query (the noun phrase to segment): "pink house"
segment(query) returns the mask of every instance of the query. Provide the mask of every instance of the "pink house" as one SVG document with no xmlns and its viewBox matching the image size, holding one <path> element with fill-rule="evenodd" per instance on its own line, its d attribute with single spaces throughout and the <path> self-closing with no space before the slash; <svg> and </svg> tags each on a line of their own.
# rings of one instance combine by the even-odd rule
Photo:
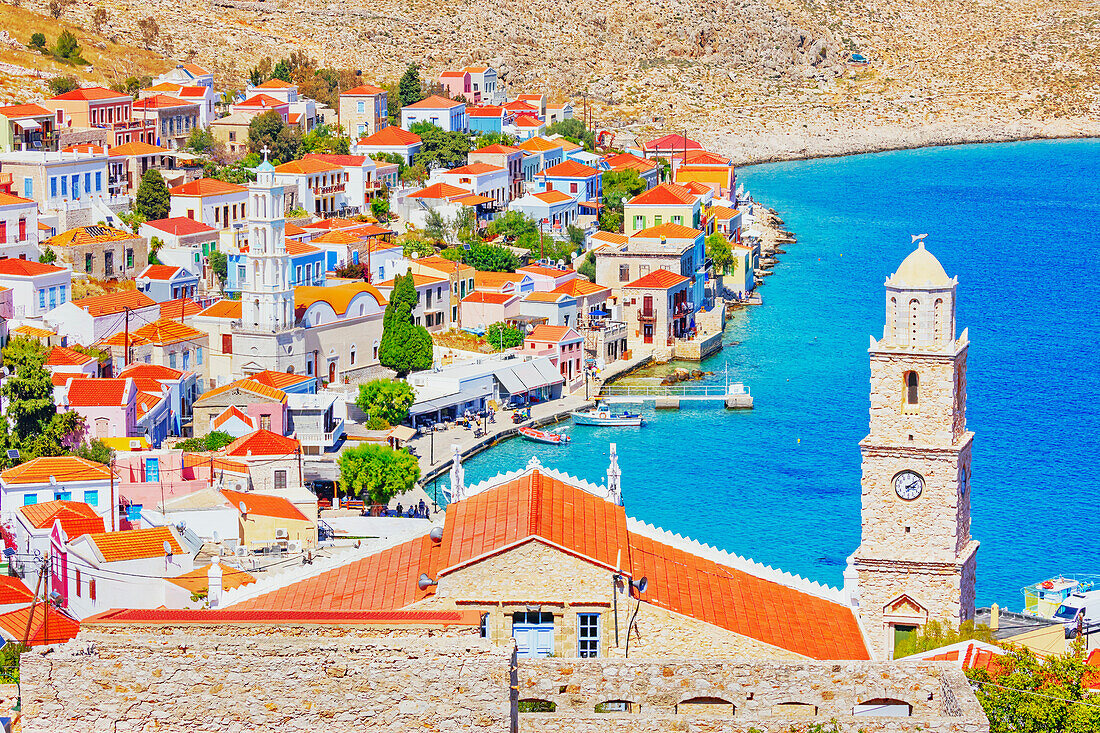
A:
<svg viewBox="0 0 1100 733">
<path fill-rule="evenodd" d="M 525 274 L 530 276 L 534 284 L 534 292 L 550 292 L 555 290 L 579 276 L 575 270 L 553 268 L 536 265 L 530 265 L 516 269 L 516 274 Z"/>
<path fill-rule="evenodd" d="M 186 460 L 182 450 L 164 449 L 162 450 L 119 452 L 115 454 L 114 468 L 118 484 L 118 495 L 127 503 L 133 505 L 154 506 L 210 487 L 212 460 Z M 218 466 L 213 466 L 216 475 Z"/>
<path fill-rule="evenodd" d="M 283 435 L 287 424 L 287 392 L 253 379 L 245 378 L 205 392 L 193 404 L 193 434 L 200 435 L 216 430 L 223 430 L 232 435 L 243 434 L 258 429 L 268 430 Z M 244 425 L 243 432 L 235 427 L 238 421 Z"/>
<path fill-rule="evenodd" d="M 552 326 L 543 324 L 535 327 L 524 341 L 524 353 L 549 357 L 558 368 L 565 382 L 565 390 L 572 392 L 583 386 L 584 338 L 570 327 L 560 326 Z"/>
<path fill-rule="evenodd" d="M 448 97 L 455 98 L 461 96 L 465 97 L 469 102 L 476 103 L 480 101 L 480 93 L 476 94 L 472 94 L 472 86 L 470 73 L 464 70 L 456 71 L 443 71 L 440 76 L 439 80 L 441 85 L 446 91 Z"/>
<path fill-rule="evenodd" d="M 70 381 L 67 390 L 66 401 L 68 409 L 78 412 L 84 417 L 88 431 L 88 438 L 138 437 L 137 416 L 137 400 L 138 390 L 133 379 L 78 378 Z"/>
<path fill-rule="evenodd" d="M 475 291 L 461 301 L 463 318 L 466 323 L 487 326 L 513 318 L 519 313 L 520 296 L 512 293 L 502 293 Z"/>
</svg>

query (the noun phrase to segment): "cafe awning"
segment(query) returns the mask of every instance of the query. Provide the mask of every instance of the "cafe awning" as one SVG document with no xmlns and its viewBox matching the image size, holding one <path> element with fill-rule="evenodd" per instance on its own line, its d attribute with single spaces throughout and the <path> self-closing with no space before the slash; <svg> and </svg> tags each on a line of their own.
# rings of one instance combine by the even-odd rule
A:
<svg viewBox="0 0 1100 733">
<path fill-rule="evenodd" d="M 11 120 L 24 131 L 37 130 L 41 129 L 41 125 L 33 118 L 16 118 L 18 119 Z"/>
<path fill-rule="evenodd" d="M 403 425 L 398 425 L 392 428 L 388 436 L 390 438 L 402 442 L 406 442 L 416 435 L 416 430 L 411 427 Z"/>
<path fill-rule="evenodd" d="M 494 372 L 496 377 L 507 392 L 511 394 L 524 393 L 527 389 L 522 381 L 515 373 L 511 367 Z"/>
<path fill-rule="evenodd" d="M 550 361 L 545 359 L 540 359 L 533 362 L 532 363 L 544 381 L 544 384 L 539 386 L 544 386 L 556 384 L 565 382 L 561 375 L 554 367 Z"/>
</svg>

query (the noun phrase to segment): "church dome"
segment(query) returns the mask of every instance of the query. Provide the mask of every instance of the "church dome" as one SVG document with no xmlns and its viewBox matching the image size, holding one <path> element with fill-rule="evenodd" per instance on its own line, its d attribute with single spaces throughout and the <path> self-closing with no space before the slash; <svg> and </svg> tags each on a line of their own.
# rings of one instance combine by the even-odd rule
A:
<svg viewBox="0 0 1100 733">
<path fill-rule="evenodd" d="M 917 249 L 905 258 L 897 270 L 888 280 L 888 284 L 896 287 L 907 288 L 930 288 L 951 287 L 954 283 L 935 256 L 929 252 L 921 240 Z"/>
</svg>

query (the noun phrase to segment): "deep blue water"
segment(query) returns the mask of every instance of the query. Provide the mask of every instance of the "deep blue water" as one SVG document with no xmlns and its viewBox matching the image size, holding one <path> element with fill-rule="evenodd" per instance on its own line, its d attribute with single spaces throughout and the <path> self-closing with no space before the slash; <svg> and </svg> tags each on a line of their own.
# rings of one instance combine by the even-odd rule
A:
<svg viewBox="0 0 1100 733">
<path fill-rule="evenodd" d="M 958 279 L 958 325 L 970 330 L 968 427 L 976 432 L 973 462 L 973 536 L 982 541 L 978 557 L 978 602 L 1021 606 L 1020 587 L 1056 572 L 1099 572 L 1100 461 L 1094 445 L 1100 428 L 1095 401 L 1100 391 L 1100 326 L 1097 254 L 1100 249 L 1100 141 L 1059 141 L 940 148 L 757 166 L 738 171 L 753 198 L 776 210 L 798 237 L 762 289 L 764 305 L 737 313 L 726 331 L 727 348 L 703 366 L 719 373 L 725 366 L 752 390 L 756 410 L 736 413 L 708 407 L 650 414 L 651 424 L 640 430 L 569 428 L 574 444 L 560 448 L 512 440 L 467 462 L 468 482 L 522 466 L 534 452 L 548 465 L 599 483 L 604 479 L 609 441 L 617 441 L 628 513 L 642 520 L 816 580 L 839 586 L 845 559 L 858 545 L 860 529 L 860 457 L 857 443 L 868 432 L 868 335 L 881 336 L 884 318 L 883 282 L 911 249 L 910 234 L 928 233 L 928 247 Z"/>
</svg>

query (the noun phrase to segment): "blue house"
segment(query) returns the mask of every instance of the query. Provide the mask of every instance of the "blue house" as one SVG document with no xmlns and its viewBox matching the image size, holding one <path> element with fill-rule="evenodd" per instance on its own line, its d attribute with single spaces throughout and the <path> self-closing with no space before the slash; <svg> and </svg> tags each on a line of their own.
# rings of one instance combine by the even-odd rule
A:
<svg viewBox="0 0 1100 733">
<path fill-rule="evenodd" d="M 470 132 L 484 133 L 501 133 L 505 124 L 509 123 L 511 118 L 501 106 L 486 106 L 484 107 L 471 108 L 467 111 L 468 123 Z"/>
<path fill-rule="evenodd" d="M 597 169 L 573 160 L 566 160 L 537 174 L 535 178 L 540 191 L 558 191 L 571 196 L 583 206 L 586 202 L 597 203 L 602 199 L 602 174 Z"/>
<path fill-rule="evenodd" d="M 155 264 L 149 265 L 136 278 L 137 290 L 144 293 L 155 302 L 162 303 L 183 298 L 194 298 L 196 294 L 199 276 L 181 267 L 166 265 Z"/>
</svg>

